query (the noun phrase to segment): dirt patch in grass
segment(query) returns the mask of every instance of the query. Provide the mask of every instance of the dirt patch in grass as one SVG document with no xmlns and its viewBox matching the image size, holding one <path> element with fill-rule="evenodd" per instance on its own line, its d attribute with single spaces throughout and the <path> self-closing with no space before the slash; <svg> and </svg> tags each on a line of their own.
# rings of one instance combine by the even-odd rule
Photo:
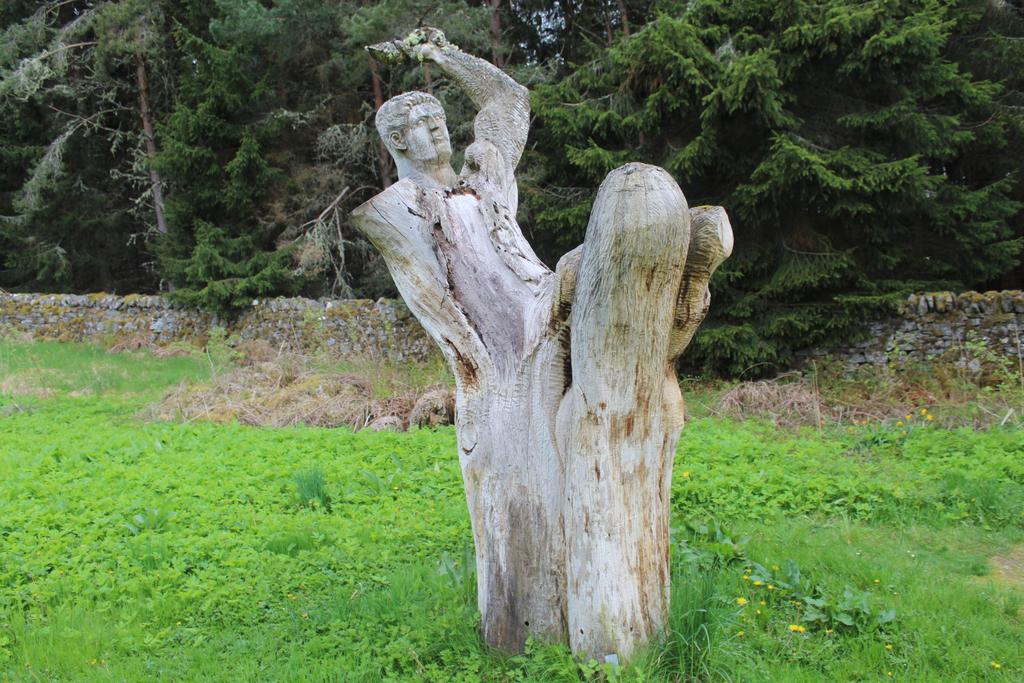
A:
<svg viewBox="0 0 1024 683">
<path fill-rule="evenodd" d="M 55 372 L 46 370 L 27 370 L 13 373 L 5 377 L 0 378 L 0 394 L 8 394 L 14 396 L 26 396 L 38 398 L 50 398 L 56 393 L 53 389 L 45 385 L 48 380 L 52 381 Z"/>
<path fill-rule="evenodd" d="M 991 557 L 989 561 L 990 572 L 987 578 L 991 581 L 1016 588 L 1024 588 L 1024 544 L 1011 548 L 1005 553 Z"/>
</svg>

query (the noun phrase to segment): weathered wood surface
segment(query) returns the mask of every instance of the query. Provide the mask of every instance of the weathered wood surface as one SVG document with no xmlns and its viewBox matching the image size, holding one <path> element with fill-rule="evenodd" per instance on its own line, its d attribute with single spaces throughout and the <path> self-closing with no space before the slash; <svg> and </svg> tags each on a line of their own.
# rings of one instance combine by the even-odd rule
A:
<svg viewBox="0 0 1024 683">
<path fill-rule="evenodd" d="M 491 65 L 447 44 L 440 33 L 428 28 L 399 43 L 376 47 L 377 53 L 400 52 L 432 62 L 463 87 L 480 110 L 464 167 L 457 178 L 449 165 L 450 149 L 441 106 L 416 93 L 395 97 L 378 112 L 378 128 L 396 163 L 401 180 L 354 211 L 355 224 L 383 254 L 399 291 L 455 372 L 458 447 L 475 543 L 483 637 L 491 646 L 519 651 L 530 634 L 571 645 L 574 651 L 599 658 L 612 653 L 625 657 L 665 626 L 669 595 L 669 491 L 674 452 L 685 413 L 673 365 L 707 312 L 709 275 L 730 254 L 733 234 L 722 208 L 688 209 L 683 193 L 668 173 L 650 165 L 630 164 L 612 172 L 600 188 L 583 245 L 564 256 L 553 273 L 533 253 L 516 222 L 517 192 L 513 173 L 526 140 L 529 108 L 528 92 Z"/>
</svg>

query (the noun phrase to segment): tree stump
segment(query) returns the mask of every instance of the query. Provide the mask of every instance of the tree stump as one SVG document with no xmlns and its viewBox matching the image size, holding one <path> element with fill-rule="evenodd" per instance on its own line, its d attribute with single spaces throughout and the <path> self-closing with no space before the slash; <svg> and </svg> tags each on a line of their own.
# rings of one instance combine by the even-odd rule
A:
<svg viewBox="0 0 1024 683">
<path fill-rule="evenodd" d="M 459 454 L 475 544 L 482 633 L 487 644 L 508 651 L 520 651 L 529 635 L 570 645 L 574 652 L 598 658 L 614 653 L 623 659 L 666 626 L 669 596 L 669 523 L 671 470 L 685 410 L 673 366 L 708 311 L 710 275 L 732 250 L 729 219 L 720 207 L 688 208 L 681 189 L 664 169 L 633 163 L 611 172 L 599 190 L 583 244 L 562 258 L 553 273 L 534 255 L 516 222 L 517 193 L 514 172 L 528 134 L 528 92 L 498 69 L 449 45 L 437 29 L 420 29 L 403 41 L 372 47 L 374 55 L 406 55 L 433 62 L 465 90 L 480 110 L 475 123 L 476 138 L 457 177 L 448 164 L 450 154 L 441 106 L 426 93 L 407 93 L 389 101 L 378 111 L 378 128 L 396 163 L 400 180 L 353 212 L 356 225 L 382 253 L 402 297 L 445 356 L 456 377 L 456 426 Z"/>
</svg>

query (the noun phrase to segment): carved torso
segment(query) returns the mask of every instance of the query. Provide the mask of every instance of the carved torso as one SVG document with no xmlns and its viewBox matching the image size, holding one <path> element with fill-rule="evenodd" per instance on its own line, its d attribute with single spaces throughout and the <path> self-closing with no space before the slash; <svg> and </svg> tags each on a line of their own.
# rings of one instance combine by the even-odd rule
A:
<svg viewBox="0 0 1024 683">
<path fill-rule="evenodd" d="M 420 187 L 410 179 L 402 179 L 352 212 L 364 234 L 383 252 L 401 256 L 388 261 L 389 270 L 403 298 L 442 348 L 452 344 L 461 356 L 475 358 L 478 365 L 487 360 L 505 364 L 526 354 L 529 344 L 526 319 L 550 293 L 553 275 L 528 246 L 499 187 L 482 176 L 488 169 L 480 168 L 479 172 L 463 178 L 458 187 L 450 189 Z M 466 342 L 452 339 L 442 332 L 451 318 L 464 318 L 478 339 L 466 349 Z M 499 376 L 511 368 L 497 367 Z"/>
</svg>

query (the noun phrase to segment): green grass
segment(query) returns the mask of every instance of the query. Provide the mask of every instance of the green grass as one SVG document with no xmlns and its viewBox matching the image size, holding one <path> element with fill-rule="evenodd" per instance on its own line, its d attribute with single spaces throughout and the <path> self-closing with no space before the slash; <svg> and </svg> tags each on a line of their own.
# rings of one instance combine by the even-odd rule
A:
<svg viewBox="0 0 1024 683">
<path fill-rule="evenodd" d="M 156 360 L 146 352 L 135 352 L 110 354 L 101 348 L 89 345 L 42 341 L 29 343 L 6 341 L 0 338 L 0 392 L 40 394 L 101 394 L 113 396 L 134 395 L 152 395 L 182 381 L 203 380 L 210 374 L 210 364 L 206 357 L 198 354 Z"/>
<path fill-rule="evenodd" d="M 1024 436 L 1018 430 L 947 430 L 927 425 L 783 432 L 764 424 L 703 418 L 686 426 L 673 481 L 674 556 L 672 633 L 618 672 L 574 660 L 563 648 L 532 643 L 521 657 L 501 657 L 487 651 L 478 640 L 469 527 L 452 429 L 395 434 L 297 428 L 277 430 L 205 424 L 145 423 L 136 417 L 142 404 L 183 379 L 204 377 L 204 358 L 155 360 L 141 355 L 111 356 L 82 346 L 0 344 L 0 375 L 27 370 L 62 381 L 52 398 L 0 396 L 0 681 L 679 681 L 945 681 L 1024 680 L 1023 586 L 990 575 L 990 557 L 1018 552 L 1024 542 Z M 85 395 L 68 396 L 96 377 L 106 378 Z"/>
</svg>

